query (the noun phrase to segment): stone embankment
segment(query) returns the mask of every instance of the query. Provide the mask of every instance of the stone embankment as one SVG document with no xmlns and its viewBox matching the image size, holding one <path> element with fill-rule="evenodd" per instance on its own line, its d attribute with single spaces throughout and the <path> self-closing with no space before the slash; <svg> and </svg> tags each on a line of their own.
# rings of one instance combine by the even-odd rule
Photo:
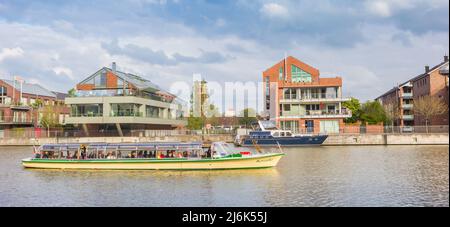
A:
<svg viewBox="0 0 450 227">
<path fill-rule="evenodd" d="M 30 146 L 34 144 L 36 145 L 48 143 L 83 143 L 98 142 L 115 143 L 138 142 L 163 141 L 179 141 L 183 142 L 190 141 L 220 141 L 233 142 L 234 137 L 231 135 L 179 135 L 177 136 L 153 137 L 92 137 L 66 138 L 62 137 L 54 138 L 41 138 L 37 139 L 31 138 L 0 138 L 0 146 L 5 146 L 9 145 L 14 146 L 28 145 Z M 348 134 L 330 135 L 324 143 L 324 145 L 449 145 L 449 133 L 437 133 L 435 134 Z"/>
</svg>

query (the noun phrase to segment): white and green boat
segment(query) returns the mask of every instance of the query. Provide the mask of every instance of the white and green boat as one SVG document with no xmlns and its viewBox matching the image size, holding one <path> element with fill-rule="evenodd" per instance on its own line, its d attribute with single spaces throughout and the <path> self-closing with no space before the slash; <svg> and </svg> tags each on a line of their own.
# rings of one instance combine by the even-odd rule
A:
<svg viewBox="0 0 450 227">
<path fill-rule="evenodd" d="M 122 144 L 102 143 L 80 144 L 45 144 L 38 147 L 34 147 L 34 157 L 23 159 L 22 163 L 24 167 L 29 168 L 52 169 L 97 169 L 120 170 L 201 170 L 224 169 L 236 169 L 267 168 L 276 166 L 278 162 L 284 154 L 281 149 L 277 152 L 264 152 L 258 147 L 252 151 L 237 150 L 229 144 L 222 142 L 214 142 L 206 151 L 200 142 L 183 143 L 177 142 L 164 143 L 160 142 L 152 143 L 136 143 Z"/>
</svg>

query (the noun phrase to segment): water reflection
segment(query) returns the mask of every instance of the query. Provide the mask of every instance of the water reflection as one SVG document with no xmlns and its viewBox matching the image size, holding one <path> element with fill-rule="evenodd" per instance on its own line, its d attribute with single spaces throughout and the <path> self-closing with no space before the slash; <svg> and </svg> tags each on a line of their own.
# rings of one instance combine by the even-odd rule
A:
<svg viewBox="0 0 450 227">
<path fill-rule="evenodd" d="M 328 147 L 324 147 L 284 149 L 287 154 L 276 168 L 243 170 L 189 171 L 168 171 L 54 170 L 22 169 L 19 160 L 30 155 L 30 147 L 0 147 L 0 206 L 7 206 L 448 206 L 449 196 L 448 160 L 448 146 L 376 146 Z"/>
</svg>

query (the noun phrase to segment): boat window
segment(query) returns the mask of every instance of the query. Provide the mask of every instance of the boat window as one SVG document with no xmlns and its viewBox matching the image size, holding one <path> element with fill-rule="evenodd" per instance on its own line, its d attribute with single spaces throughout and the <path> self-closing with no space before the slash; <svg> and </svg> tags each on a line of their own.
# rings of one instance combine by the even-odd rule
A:
<svg viewBox="0 0 450 227">
<path fill-rule="evenodd" d="M 288 132 L 286 132 L 286 136 L 292 136 L 292 133 Z"/>
<path fill-rule="evenodd" d="M 284 134 L 286 133 L 282 132 L 279 134 L 283 137 L 286 135 Z"/>
<path fill-rule="evenodd" d="M 277 136 L 275 137 L 279 136 L 279 132 L 276 132 L 272 135 L 275 136 Z"/>
</svg>

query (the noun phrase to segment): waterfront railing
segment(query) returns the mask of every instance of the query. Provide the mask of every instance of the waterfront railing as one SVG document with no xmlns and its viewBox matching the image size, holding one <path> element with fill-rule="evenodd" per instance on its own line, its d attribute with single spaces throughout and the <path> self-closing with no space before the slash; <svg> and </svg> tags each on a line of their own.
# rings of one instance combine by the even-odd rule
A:
<svg viewBox="0 0 450 227">
<path fill-rule="evenodd" d="M 346 126 L 336 127 L 298 128 L 283 128 L 292 131 L 296 134 L 376 134 L 426 134 L 449 133 L 449 125 L 417 126 L 388 126 L 374 125 L 362 126 L 344 125 Z M 89 129 L 85 131 L 81 129 L 51 129 L 26 127 L 24 128 L 0 129 L 0 139 L 5 138 L 69 138 L 73 137 L 77 138 L 82 137 L 118 137 L 120 136 L 116 129 L 103 129 L 95 130 Z M 122 136 L 127 137 L 147 137 L 152 138 L 157 137 L 162 139 L 179 136 L 193 136 L 216 135 L 221 135 L 236 136 L 236 130 L 217 128 L 219 129 L 199 130 L 178 129 L 172 130 L 158 130 L 136 129 L 122 129 Z"/>
</svg>

